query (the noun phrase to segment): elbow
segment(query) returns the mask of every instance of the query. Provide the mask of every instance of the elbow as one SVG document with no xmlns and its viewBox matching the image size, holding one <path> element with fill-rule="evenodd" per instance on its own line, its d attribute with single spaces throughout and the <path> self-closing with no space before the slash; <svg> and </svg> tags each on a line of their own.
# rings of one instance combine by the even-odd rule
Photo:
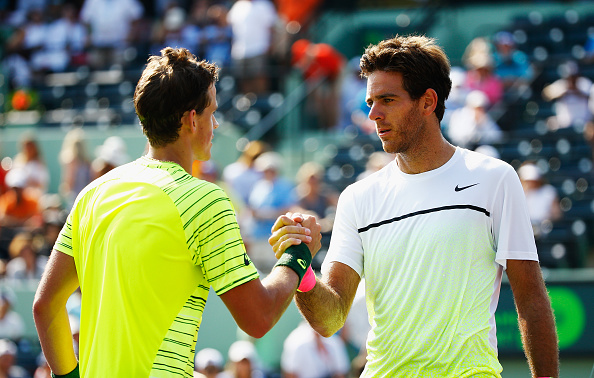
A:
<svg viewBox="0 0 594 378">
<path fill-rule="evenodd" d="M 312 327 L 315 331 L 323 337 L 326 338 L 328 338 L 334 335 L 340 329 L 335 329 L 332 327 Z"/>
<path fill-rule="evenodd" d="M 242 323 L 243 324 L 238 324 L 241 329 L 251 337 L 258 339 L 263 337 L 274 326 L 275 322 L 267 316 L 259 316 L 259 317 L 247 321 Z"/>
<path fill-rule="evenodd" d="M 45 303 L 46 302 L 37 296 L 36 296 L 33 303 L 32 307 L 32 311 L 35 322 L 36 322 L 43 317 L 49 307 L 49 304 Z"/>
</svg>

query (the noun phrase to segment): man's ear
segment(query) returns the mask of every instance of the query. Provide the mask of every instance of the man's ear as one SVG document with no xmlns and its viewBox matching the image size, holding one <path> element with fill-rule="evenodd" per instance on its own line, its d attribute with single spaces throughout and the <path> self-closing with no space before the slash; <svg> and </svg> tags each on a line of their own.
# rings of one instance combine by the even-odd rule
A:
<svg viewBox="0 0 594 378">
<path fill-rule="evenodd" d="M 193 109 L 188 111 L 183 115 L 182 120 L 182 124 L 185 124 L 189 126 L 190 130 L 193 130 L 196 126 L 197 120 L 197 116 L 196 111 Z"/>
<path fill-rule="evenodd" d="M 430 88 L 426 90 L 426 91 L 421 97 L 421 103 L 423 107 L 423 112 L 426 116 L 434 112 L 437 105 L 438 99 L 437 93 L 432 89 Z"/>
</svg>

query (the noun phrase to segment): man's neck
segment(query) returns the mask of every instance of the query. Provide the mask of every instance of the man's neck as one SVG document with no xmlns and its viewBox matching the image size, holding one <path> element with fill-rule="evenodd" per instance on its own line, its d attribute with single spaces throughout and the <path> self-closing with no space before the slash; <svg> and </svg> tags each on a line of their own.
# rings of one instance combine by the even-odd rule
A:
<svg viewBox="0 0 594 378">
<path fill-rule="evenodd" d="M 192 172 L 192 167 L 193 157 L 192 153 L 179 143 L 177 141 L 167 145 L 163 147 L 157 147 L 149 146 L 147 157 L 160 161 L 171 162 L 178 164 L 187 172 L 191 174 Z"/>
<path fill-rule="evenodd" d="M 399 168 L 403 173 L 410 174 L 418 174 L 436 169 L 448 162 L 455 152 L 456 147 L 452 145 L 443 138 L 433 146 L 428 148 L 420 148 L 411 153 L 407 152 L 396 154 L 396 162 Z M 438 147 L 434 147 L 436 144 Z"/>
</svg>

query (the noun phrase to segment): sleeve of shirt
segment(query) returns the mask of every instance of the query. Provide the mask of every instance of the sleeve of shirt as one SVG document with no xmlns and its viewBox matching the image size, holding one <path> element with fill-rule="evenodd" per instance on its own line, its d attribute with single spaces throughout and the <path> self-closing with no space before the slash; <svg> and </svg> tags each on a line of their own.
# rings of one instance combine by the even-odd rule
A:
<svg viewBox="0 0 594 378">
<path fill-rule="evenodd" d="M 217 294 L 220 295 L 235 287 L 259 277 L 256 268 L 247 256 L 234 210 L 230 201 L 223 190 L 213 185 L 213 190 L 204 197 L 207 211 L 203 211 L 201 215 L 196 218 L 197 222 L 193 235 L 191 250 L 195 253 L 194 262 L 202 267 L 204 275 Z"/>
<path fill-rule="evenodd" d="M 496 262 L 506 269 L 506 260 L 510 259 L 515 260 L 529 260 L 538 261 L 538 257 L 534 237 L 524 193 L 519 179 L 516 173 L 510 165 L 503 175 L 499 188 L 496 192 L 493 209 L 493 229 L 496 246 Z"/>
<path fill-rule="evenodd" d="M 72 211 L 68 217 L 60 232 L 58 237 L 54 245 L 53 249 L 66 254 L 73 257 L 72 238 Z"/>
<path fill-rule="evenodd" d="M 356 271 L 361 276 L 363 276 L 363 247 L 361 238 L 358 232 L 356 210 L 356 202 L 354 198 L 352 187 L 347 187 L 340 196 L 338 201 L 335 220 L 333 227 L 329 249 L 322 266 L 322 274 L 326 274 L 330 263 L 334 261 L 344 263 Z"/>
</svg>

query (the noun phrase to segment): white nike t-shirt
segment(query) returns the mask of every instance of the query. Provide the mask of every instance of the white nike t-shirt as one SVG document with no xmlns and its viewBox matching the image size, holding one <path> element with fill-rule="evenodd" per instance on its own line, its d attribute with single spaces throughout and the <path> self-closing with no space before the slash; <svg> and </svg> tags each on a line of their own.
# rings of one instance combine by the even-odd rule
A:
<svg viewBox="0 0 594 378">
<path fill-rule="evenodd" d="M 473 374 L 498 376 L 502 369 L 498 361 L 494 314 L 497 306 L 502 273 L 508 259 L 538 260 L 533 234 L 521 185 L 514 169 L 508 163 L 458 147 L 455 153 L 446 164 L 432 171 L 411 175 L 402 173 L 394 161 L 378 172 L 348 187 L 340 196 L 329 250 L 322 269 L 325 274 L 331 262 L 337 261 L 348 265 L 366 279 L 366 300 L 372 328 L 367 340 L 368 362 L 363 377 L 416 377 L 435 376 L 461 377 Z"/>
</svg>

